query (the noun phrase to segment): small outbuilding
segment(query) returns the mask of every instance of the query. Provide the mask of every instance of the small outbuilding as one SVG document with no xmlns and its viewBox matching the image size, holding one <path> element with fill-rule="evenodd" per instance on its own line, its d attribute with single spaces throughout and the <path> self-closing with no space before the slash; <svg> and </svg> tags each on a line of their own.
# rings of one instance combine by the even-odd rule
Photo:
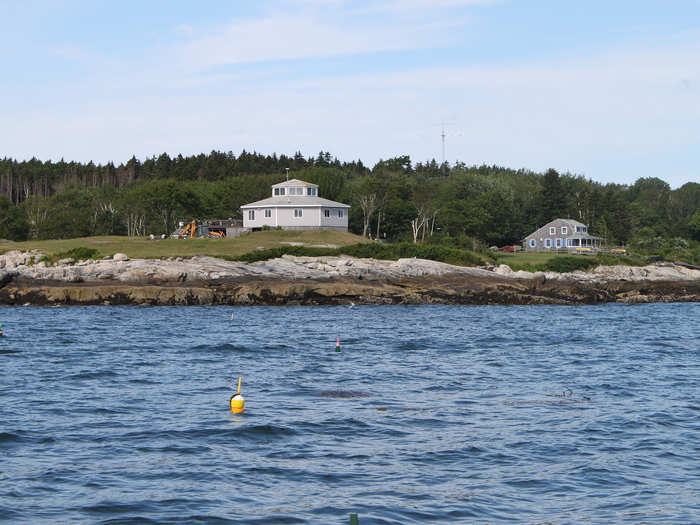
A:
<svg viewBox="0 0 700 525">
<path fill-rule="evenodd" d="M 586 225 L 573 219 L 564 219 L 558 218 L 548 223 L 526 237 L 523 242 L 523 248 L 525 251 L 534 252 L 554 250 L 567 250 L 571 252 L 580 251 L 592 251 L 600 248 L 603 244 L 604 239 L 590 235 Z"/>
<path fill-rule="evenodd" d="M 318 197 L 318 186 L 298 179 L 292 179 L 272 186 L 271 197 L 255 202 L 241 206 L 243 218 L 243 227 L 252 230 L 260 229 L 265 226 L 299 230 L 306 229 L 330 229 L 347 231 L 349 205 Z"/>
</svg>

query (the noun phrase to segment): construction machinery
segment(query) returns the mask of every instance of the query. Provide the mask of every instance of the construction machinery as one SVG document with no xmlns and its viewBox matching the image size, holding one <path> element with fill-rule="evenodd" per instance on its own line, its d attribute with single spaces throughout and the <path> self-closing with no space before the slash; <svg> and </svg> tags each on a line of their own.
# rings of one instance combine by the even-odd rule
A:
<svg viewBox="0 0 700 525">
<path fill-rule="evenodd" d="M 176 233 L 177 238 L 182 239 L 189 237 L 194 239 L 196 230 L 196 221 L 192 220 L 191 222 L 186 224 L 178 231 Z"/>
<path fill-rule="evenodd" d="M 223 239 L 232 236 L 234 237 L 241 234 L 245 229 L 243 228 L 240 220 L 229 219 L 225 220 L 207 220 L 199 223 L 194 219 L 189 223 L 180 222 L 177 230 L 170 236 L 173 238 L 183 239 L 190 238 L 206 238 Z"/>
</svg>

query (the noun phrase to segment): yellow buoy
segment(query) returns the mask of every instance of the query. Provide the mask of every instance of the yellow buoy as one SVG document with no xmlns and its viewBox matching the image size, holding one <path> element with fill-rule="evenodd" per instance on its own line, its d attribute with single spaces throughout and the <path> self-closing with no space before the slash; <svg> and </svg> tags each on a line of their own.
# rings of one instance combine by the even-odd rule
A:
<svg viewBox="0 0 700 525">
<path fill-rule="evenodd" d="M 244 413 L 244 403 L 245 403 L 244 399 L 240 393 L 241 387 L 241 382 L 242 378 L 240 375 L 239 377 L 237 393 L 230 398 L 230 408 L 232 413 Z"/>
</svg>

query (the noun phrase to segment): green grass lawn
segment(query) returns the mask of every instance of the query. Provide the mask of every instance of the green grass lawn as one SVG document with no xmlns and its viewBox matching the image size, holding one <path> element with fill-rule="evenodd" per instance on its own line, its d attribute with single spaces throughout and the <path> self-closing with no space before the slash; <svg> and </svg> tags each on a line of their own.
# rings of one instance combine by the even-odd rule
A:
<svg viewBox="0 0 700 525">
<path fill-rule="evenodd" d="M 505 264 L 509 265 L 513 264 L 520 265 L 529 265 L 546 264 L 551 259 L 557 257 L 569 256 L 569 254 L 560 254 L 544 252 L 520 252 L 515 254 L 511 253 L 499 253 L 495 256 L 498 264 Z M 586 256 L 578 255 L 582 257 L 589 257 L 587 254 Z"/>
<path fill-rule="evenodd" d="M 579 254 L 544 252 L 520 252 L 515 254 L 509 253 L 496 253 L 496 264 L 506 264 L 514 270 L 521 270 L 534 271 L 538 270 L 557 271 L 573 271 L 562 269 L 568 267 L 584 269 L 600 264 L 640 266 L 648 263 L 647 258 L 635 255 L 621 256 L 607 253 Z"/>
<path fill-rule="evenodd" d="M 351 233 L 331 230 L 272 230 L 245 234 L 239 237 L 223 239 L 164 239 L 132 238 L 117 236 L 90 237 L 70 239 L 17 242 L 0 240 L 0 253 L 12 250 L 27 251 L 37 249 L 48 255 L 64 252 L 77 247 L 95 248 L 104 256 L 116 253 L 124 253 L 132 258 L 149 258 L 186 257 L 195 255 L 224 256 L 235 257 L 259 249 L 268 249 L 283 246 L 287 243 L 304 243 L 305 246 L 332 245 L 342 246 L 364 242 L 372 242 Z"/>
</svg>

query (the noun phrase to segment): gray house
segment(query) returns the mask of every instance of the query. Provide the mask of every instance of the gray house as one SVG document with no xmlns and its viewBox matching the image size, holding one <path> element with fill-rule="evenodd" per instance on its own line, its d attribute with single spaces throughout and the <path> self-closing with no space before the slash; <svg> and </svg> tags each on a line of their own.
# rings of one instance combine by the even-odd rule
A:
<svg viewBox="0 0 700 525">
<path fill-rule="evenodd" d="M 349 205 L 318 197 L 318 186 L 298 179 L 292 179 L 272 186 L 272 196 L 266 199 L 241 206 L 243 217 L 243 227 L 249 229 L 258 229 L 264 226 L 277 227 L 284 229 L 331 229 L 347 231 L 348 227 L 348 215 Z"/>
<path fill-rule="evenodd" d="M 588 227 L 584 224 L 572 219 L 564 219 L 558 218 L 543 226 L 525 238 L 523 242 L 523 250 L 533 252 L 556 250 L 567 250 L 571 252 L 582 251 L 591 251 L 602 246 L 603 239 L 588 234 Z"/>
</svg>

